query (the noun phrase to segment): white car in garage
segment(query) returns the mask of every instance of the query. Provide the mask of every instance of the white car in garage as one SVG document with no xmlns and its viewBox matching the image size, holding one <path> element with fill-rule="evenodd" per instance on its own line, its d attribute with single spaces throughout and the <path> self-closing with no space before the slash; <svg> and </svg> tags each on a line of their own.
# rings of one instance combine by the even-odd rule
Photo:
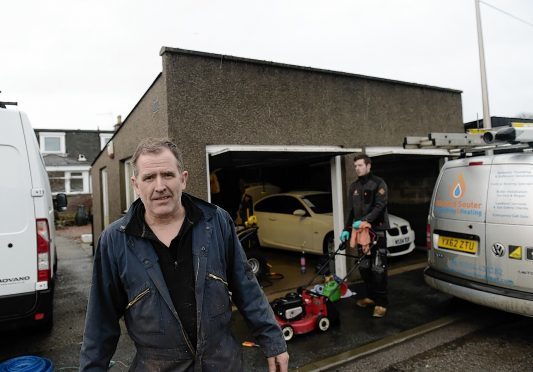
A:
<svg viewBox="0 0 533 372">
<path fill-rule="evenodd" d="M 266 247 L 317 254 L 324 254 L 335 241 L 333 231 L 332 198 L 331 193 L 318 191 L 303 191 L 268 195 L 254 204 L 254 214 L 257 220 L 259 240 L 261 246 Z M 389 214 L 391 228 L 387 232 L 387 246 L 389 256 L 397 256 L 407 254 L 413 251 L 415 247 L 414 240 L 414 232 L 411 228 L 409 222 L 399 217 Z"/>
</svg>

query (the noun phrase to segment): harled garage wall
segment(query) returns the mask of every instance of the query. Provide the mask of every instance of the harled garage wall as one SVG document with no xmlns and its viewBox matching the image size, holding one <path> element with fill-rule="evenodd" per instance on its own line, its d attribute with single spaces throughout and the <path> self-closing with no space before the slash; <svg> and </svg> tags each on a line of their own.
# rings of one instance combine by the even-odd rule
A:
<svg viewBox="0 0 533 372">
<path fill-rule="evenodd" d="M 205 163 L 205 146 L 209 144 L 307 145 L 341 145 L 346 147 L 377 146 L 400 146 L 405 135 L 424 135 L 432 131 L 445 131 L 456 132 L 462 130 L 461 96 L 459 91 L 346 74 L 180 50 L 165 47 L 162 52 L 163 60 L 163 71 L 168 91 L 169 135 L 178 142 L 184 153 L 185 162 L 190 173 L 188 191 L 200 197 L 207 198 L 207 181 Z M 351 170 L 351 160 L 346 166 Z"/>
</svg>

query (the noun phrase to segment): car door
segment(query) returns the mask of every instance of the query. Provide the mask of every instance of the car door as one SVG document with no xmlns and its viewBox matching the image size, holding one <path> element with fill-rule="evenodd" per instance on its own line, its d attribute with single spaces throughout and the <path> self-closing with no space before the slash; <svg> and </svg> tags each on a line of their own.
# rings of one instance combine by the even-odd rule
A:
<svg viewBox="0 0 533 372">
<path fill-rule="evenodd" d="M 256 204 L 254 213 L 257 215 L 259 229 L 258 234 L 262 245 L 277 248 L 300 251 L 298 250 L 305 250 L 306 243 L 311 244 L 312 240 L 305 236 L 307 230 L 311 231 L 310 227 L 306 229 L 305 226 L 310 224 L 307 211 L 307 216 L 297 216 L 293 214 L 295 210 L 300 209 L 306 211 L 305 207 L 301 203 L 298 199 L 290 195 L 276 195 L 265 198 Z"/>
</svg>

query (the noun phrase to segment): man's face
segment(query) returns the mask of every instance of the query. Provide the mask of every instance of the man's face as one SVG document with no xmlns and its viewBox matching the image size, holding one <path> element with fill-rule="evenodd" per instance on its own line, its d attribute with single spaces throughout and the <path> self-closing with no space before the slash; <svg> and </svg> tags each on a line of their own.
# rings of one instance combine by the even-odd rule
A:
<svg viewBox="0 0 533 372">
<path fill-rule="evenodd" d="M 367 175 L 370 172 L 371 164 L 366 165 L 364 159 L 360 159 L 356 161 L 355 160 L 354 165 L 355 171 L 357 176 L 360 177 Z"/>
<path fill-rule="evenodd" d="M 186 187 L 186 183 L 188 175 L 187 171 L 179 171 L 176 159 L 170 150 L 165 148 L 160 153 L 151 153 L 143 154 L 138 157 L 136 165 L 138 174 L 131 178 L 133 184 L 136 192 L 140 197 L 146 209 L 146 213 L 155 218 L 165 218 L 177 216 L 178 212 L 181 207 L 181 196 Z"/>
</svg>

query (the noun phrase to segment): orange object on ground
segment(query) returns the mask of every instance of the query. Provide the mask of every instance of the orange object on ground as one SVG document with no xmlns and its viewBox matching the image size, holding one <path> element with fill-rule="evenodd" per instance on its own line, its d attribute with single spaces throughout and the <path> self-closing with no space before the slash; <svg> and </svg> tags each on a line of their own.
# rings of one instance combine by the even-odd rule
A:
<svg viewBox="0 0 533 372">
<path fill-rule="evenodd" d="M 249 347 L 260 347 L 259 345 L 253 342 L 249 341 L 244 341 L 243 343 L 242 341 L 242 346 Z"/>
</svg>

